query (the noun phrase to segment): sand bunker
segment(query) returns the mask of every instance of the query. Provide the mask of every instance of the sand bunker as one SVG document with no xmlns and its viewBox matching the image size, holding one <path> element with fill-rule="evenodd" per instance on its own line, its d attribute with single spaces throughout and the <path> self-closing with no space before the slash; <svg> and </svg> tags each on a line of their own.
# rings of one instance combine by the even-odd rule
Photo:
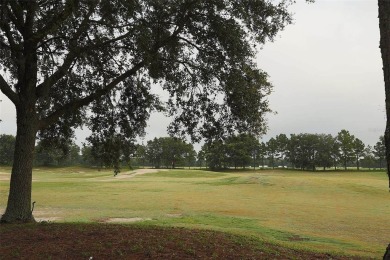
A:
<svg viewBox="0 0 390 260">
<path fill-rule="evenodd" d="M 114 178 L 119 179 L 123 179 L 132 178 L 138 175 L 141 175 L 149 173 L 155 173 L 161 171 L 165 171 L 167 170 L 155 169 L 138 169 L 134 171 L 132 171 L 121 173 L 120 173 Z"/>
</svg>

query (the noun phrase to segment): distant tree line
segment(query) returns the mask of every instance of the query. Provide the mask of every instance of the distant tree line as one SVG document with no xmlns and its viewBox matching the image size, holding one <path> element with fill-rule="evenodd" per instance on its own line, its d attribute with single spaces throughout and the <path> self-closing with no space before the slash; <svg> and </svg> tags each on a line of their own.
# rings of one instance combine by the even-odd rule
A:
<svg viewBox="0 0 390 260">
<path fill-rule="evenodd" d="M 218 140 L 204 144 L 198 155 L 198 160 L 203 162 L 204 165 L 212 169 L 235 168 L 239 167 L 244 168 L 249 166 L 256 167 L 264 167 L 274 168 L 278 167 L 289 168 L 304 170 L 311 170 L 332 168 L 336 169 L 340 167 L 347 169 L 347 167 L 355 167 L 359 170 L 362 167 L 372 169 L 385 167 L 385 147 L 383 135 L 380 137 L 378 142 L 373 147 L 366 145 L 359 139 L 346 130 L 342 130 L 335 136 L 328 134 L 310 134 L 306 133 L 296 134 L 291 134 L 289 138 L 284 134 L 280 134 L 272 138 L 267 142 L 260 142 L 253 136 L 246 134 L 234 135 L 229 137 L 224 140 Z"/>
<path fill-rule="evenodd" d="M 133 165 L 138 166 L 146 166 L 158 168 L 171 168 L 189 166 L 187 167 L 195 166 L 197 154 L 192 144 L 180 139 L 172 137 L 162 137 L 158 138 L 154 138 L 153 140 L 148 141 L 146 145 L 138 145 L 135 155 L 133 158 Z"/>
<path fill-rule="evenodd" d="M 195 166 L 197 154 L 194 149 L 193 145 L 186 142 L 180 139 L 171 137 L 160 137 L 149 141 L 144 145 L 131 144 L 127 147 L 117 147 L 116 151 L 118 155 L 113 156 L 109 154 L 114 150 L 111 146 L 115 146 L 115 142 L 111 140 L 104 142 L 88 142 L 81 147 L 74 143 L 49 142 L 42 140 L 38 142 L 35 148 L 34 166 L 61 166 L 80 165 L 100 167 L 107 166 L 111 167 L 118 171 L 120 167 L 129 166 L 143 166 L 161 168 L 171 168 L 189 166 L 187 167 Z M 12 165 L 15 142 L 15 136 L 2 134 L 0 137 L 0 165 Z M 119 161 L 113 160 L 114 157 L 119 157 Z"/>
<path fill-rule="evenodd" d="M 362 167 L 370 169 L 380 169 L 385 168 L 385 148 L 384 139 L 382 135 L 374 146 L 366 145 L 347 130 L 342 130 L 335 136 L 328 134 L 310 134 L 306 133 L 292 134 L 288 138 L 284 133 L 270 139 L 266 142 L 260 142 L 255 136 L 248 134 L 232 135 L 223 140 L 217 140 L 205 143 L 197 154 L 193 145 L 177 138 L 171 137 L 162 137 L 152 139 L 145 144 L 131 144 L 127 147 L 120 147 L 116 150 L 118 155 L 112 156 L 106 151 L 112 151 L 112 147 L 105 146 L 115 146 L 115 142 L 111 140 L 104 143 L 87 143 L 81 148 L 74 143 L 49 142 L 41 141 L 36 144 L 34 165 L 39 166 L 59 166 L 80 165 L 100 167 L 108 165 L 119 171 L 119 167 L 146 167 L 165 168 L 188 167 L 206 167 L 216 170 L 230 168 L 262 167 L 263 168 L 290 168 L 303 170 L 332 169 L 354 167 L 358 170 Z M 15 136 L 2 134 L 0 138 L 0 165 L 12 165 Z M 114 162 L 113 157 L 121 159 Z"/>
<path fill-rule="evenodd" d="M 74 143 L 61 144 L 57 143 L 48 143 L 44 141 L 39 141 L 35 147 L 34 166 L 65 166 L 81 164 L 82 162 L 82 158 L 80 154 L 80 147 Z M 13 162 L 13 157 L 15 146 L 15 136 L 4 134 L 0 134 L 0 165 L 11 166 Z"/>
</svg>

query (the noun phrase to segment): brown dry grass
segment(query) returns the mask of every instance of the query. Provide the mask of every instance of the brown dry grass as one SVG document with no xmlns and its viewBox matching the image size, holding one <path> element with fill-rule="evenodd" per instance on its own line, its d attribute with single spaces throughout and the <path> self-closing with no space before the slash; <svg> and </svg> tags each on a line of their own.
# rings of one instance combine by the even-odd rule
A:
<svg viewBox="0 0 390 260">
<path fill-rule="evenodd" d="M 64 224 L 42 223 L 40 224 L 14 225 L 0 225 L 0 259 L 138 259 L 274 259 L 350 259 L 346 257 L 294 250 L 263 243 L 246 237 L 233 235 L 220 232 L 179 228 L 173 228 L 149 227 L 133 225 L 96 224 Z"/>
</svg>

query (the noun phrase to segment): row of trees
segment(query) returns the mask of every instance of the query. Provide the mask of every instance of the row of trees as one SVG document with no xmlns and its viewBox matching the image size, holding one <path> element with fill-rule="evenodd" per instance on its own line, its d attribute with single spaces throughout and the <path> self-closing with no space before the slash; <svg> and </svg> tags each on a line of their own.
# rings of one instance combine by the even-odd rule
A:
<svg viewBox="0 0 390 260">
<path fill-rule="evenodd" d="M 347 130 L 342 130 L 335 136 L 328 134 L 292 134 L 289 138 L 284 134 L 280 134 L 266 142 L 260 142 L 255 136 L 248 134 L 233 135 L 223 140 L 205 143 L 199 153 L 195 152 L 193 145 L 177 138 L 169 137 L 161 137 L 148 141 L 146 145 L 132 145 L 128 154 L 121 153 L 121 163 L 108 165 L 118 170 L 120 166 L 146 166 L 158 168 L 171 168 L 189 166 L 205 166 L 214 169 L 220 169 L 232 167 L 236 168 L 257 167 L 287 167 L 305 170 L 314 170 L 318 167 L 326 168 L 343 166 L 345 170 L 349 166 L 372 168 L 385 168 L 385 145 L 383 135 L 373 147 L 366 145 Z M 85 145 L 81 148 L 73 143 L 62 145 L 49 145 L 44 142 L 38 142 L 35 151 L 35 165 L 53 166 L 60 166 L 81 164 L 89 166 L 96 166 L 100 167 L 107 164 L 111 157 L 106 156 L 107 152 L 104 146 L 98 146 L 94 144 Z M 0 165 L 12 165 L 15 136 L 2 134 L 0 138 Z"/>
<path fill-rule="evenodd" d="M 122 166 L 147 166 L 159 168 L 163 167 L 170 168 L 174 168 L 177 166 L 195 166 L 197 154 L 192 144 L 187 143 L 181 139 L 169 137 L 161 137 L 148 141 L 146 145 L 137 145 L 133 144 L 129 149 L 129 156 L 119 150 L 121 159 L 118 165 L 112 164 L 107 165 L 116 168 Z M 108 164 L 104 162 L 111 159 L 107 154 L 113 149 L 107 149 L 106 145 L 100 145 L 93 143 L 84 144 L 81 149 L 77 144 L 73 143 L 59 145 L 58 143 L 52 143 L 48 144 L 44 141 L 39 141 L 35 148 L 34 164 L 37 166 L 58 166 L 81 165 L 102 167 Z M 0 165 L 12 165 L 16 136 L 3 134 L 0 137 Z"/>
<path fill-rule="evenodd" d="M 165 167 L 168 168 L 174 168 L 177 166 L 186 166 L 190 167 L 195 165 L 196 161 L 197 154 L 194 149 L 193 145 L 186 142 L 180 139 L 171 137 L 163 137 L 159 138 L 155 138 L 152 140 L 148 141 L 146 145 L 138 145 L 137 150 L 133 159 L 133 164 L 145 166 L 151 166 L 157 168 Z"/>
<path fill-rule="evenodd" d="M 84 163 L 84 159 L 80 154 L 80 147 L 74 143 L 70 143 L 62 146 L 56 145 L 49 145 L 44 142 L 38 142 L 35 148 L 34 153 L 34 165 L 45 166 L 62 166 L 82 164 Z M 2 134 L 0 136 L 0 165 L 6 165 L 11 166 L 13 162 L 13 158 L 16 138 L 12 135 Z"/>
<path fill-rule="evenodd" d="M 346 168 L 354 165 L 358 169 L 363 166 L 369 168 L 380 168 L 384 167 L 385 153 L 385 145 L 383 135 L 373 147 L 366 145 L 359 139 L 346 130 L 342 130 L 335 136 L 328 134 L 310 134 L 306 133 L 298 134 L 291 134 L 289 139 L 285 134 L 280 134 L 266 142 L 260 142 L 253 136 L 245 134 L 231 136 L 224 141 L 221 140 L 207 143 L 203 146 L 198 156 L 198 161 L 205 161 L 206 165 L 213 169 L 218 169 L 230 167 L 241 167 L 261 165 L 263 167 L 268 166 L 274 168 L 278 166 L 294 168 L 305 170 L 315 170 L 318 166 L 324 169 L 332 167 L 336 168 L 340 166 Z"/>
</svg>

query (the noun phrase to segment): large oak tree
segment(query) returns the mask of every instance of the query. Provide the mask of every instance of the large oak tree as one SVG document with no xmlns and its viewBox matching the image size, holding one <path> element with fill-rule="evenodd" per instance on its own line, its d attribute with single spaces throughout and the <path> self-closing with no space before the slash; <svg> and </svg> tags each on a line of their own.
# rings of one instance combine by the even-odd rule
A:
<svg viewBox="0 0 390 260">
<path fill-rule="evenodd" d="M 386 153 L 387 168 L 387 172 L 389 179 L 389 192 L 390 190 L 390 0 L 378 0 L 379 12 L 379 17 L 380 39 L 380 47 L 382 56 L 385 87 L 385 102 L 387 119 L 386 122 L 386 127 L 384 137 L 385 137 Z"/>
<path fill-rule="evenodd" d="M 257 68 L 254 59 L 258 45 L 275 36 L 277 32 L 290 22 L 290 16 L 286 9 L 290 1 L 242 0 L 133 0 L 1 0 L 0 5 L 0 90 L 16 105 L 17 127 L 16 142 L 7 207 L 1 222 L 26 222 L 34 220 L 31 210 L 32 165 L 36 136 L 65 144 L 72 137 L 74 128 L 86 124 L 93 132 L 91 139 L 96 142 L 129 143 L 137 136 L 143 133 L 151 109 L 164 110 L 175 117 L 169 131 L 179 134 L 188 134 L 195 140 L 223 135 L 224 131 L 232 130 L 259 133 L 264 130 L 263 114 L 269 110 L 265 97 L 269 94 L 271 86 L 268 82 L 266 73 Z M 162 86 L 171 96 L 165 107 L 151 91 L 157 85 Z"/>
</svg>

